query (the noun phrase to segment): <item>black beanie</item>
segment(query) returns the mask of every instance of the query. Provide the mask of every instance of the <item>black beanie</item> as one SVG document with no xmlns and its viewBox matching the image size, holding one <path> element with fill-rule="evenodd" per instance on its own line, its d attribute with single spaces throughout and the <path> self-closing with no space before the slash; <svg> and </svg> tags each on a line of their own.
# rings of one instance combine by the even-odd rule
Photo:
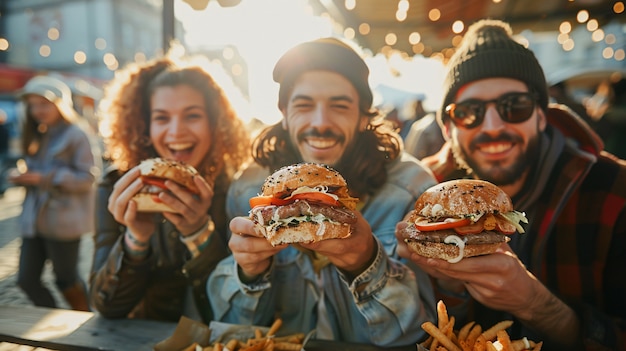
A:
<svg viewBox="0 0 626 351">
<path fill-rule="evenodd" d="M 543 70 L 532 51 L 517 42 L 511 37 L 512 33 L 511 27 L 507 23 L 497 20 L 481 20 L 470 26 L 455 54 L 451 57 L 447 65 L 447 71 L 443 85 L 444 93 L 443 103 L 438 114 L 438 122 L 442 126 L 446 106 L 454 101 L 456 95 L 460 88 L 471 82 L 487 78 L 503 77 L 519 80 L 526 83 L 530 89 L 538 94 L 538 102 L 541 108 L 545 110 L 549 100 L 547 84 Z"/>
<path fill-rule="evenodd" d="M 287 51 L 276 63 L 273 73 L 273 80 L 280 84 L 278 105 L 280 109 L 284 108 L 287 104 L 288 95 L 296 79 L 304 72 L 314 70 L 329 70 L 339 73 L 350 81 L 358 92 L 360 100 L 359 108 L 363 111 L 371 111 L 373 96 L 368 82 L 369 70 L 364 60 L 349 46 L 338 39 L 329 37 L 303 43 L 296 46 Z"/>
</svg>

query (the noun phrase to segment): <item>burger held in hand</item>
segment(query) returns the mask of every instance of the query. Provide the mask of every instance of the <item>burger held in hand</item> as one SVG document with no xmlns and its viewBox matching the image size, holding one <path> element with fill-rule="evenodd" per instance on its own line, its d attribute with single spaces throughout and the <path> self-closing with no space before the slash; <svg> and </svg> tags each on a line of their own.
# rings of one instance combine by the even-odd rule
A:
<svg viewBox="0 0 626 351">
<path fill-rule="evenodd" d="M 409 225 L 400 233 L 410 249 L 422 256 L 443 259 L 454 264 L 464 258 L 493 253 L 501 244 L 510 241 L 509 235 L 516 233 L 525 233 L 519 222 L 528 223 L 524 213 L 513 210 L 512 202 L 508 195 L 497 186 L 489 182 L 480 180 L 460 179 L 441 183 L 426 190 L 416 201 L 414 211 L 408 220 Z"/>
<path fill-rule="evenodd" d="M 302 163 L 284 167 L 267 177 L 262 187 L 262 194 L 250 199 L 250 217 L 255 223 L 256 229 L 265 236 L 270 243 L 274 246 L 287 243 L 307 243 L 316 242 L 327 239 L 346 238 L 351 234 L 351 225 L 357 222 L 354 212 L 358 199 L 350 196 L 345 179 L 335 170 L 325 165 L 310 163 Z"/>
<path fill-rule="evenodd" d="M 170 180 L 185 188 L 188 191 L 195 194 L 200 193 L 194 182 L 193 177 L 199 174 L 195 168 L 185 163 L 159 158 L 144 159 L 139 166 L 141 174 L 141 179 L 144 185 L 142 189 L 132 198 L 137 203 L 138 211 L 143 212 L 177 212 L 159 199 L 159 193 L 169 191 L 165 185 L 165 181 Z"/>
</svg>

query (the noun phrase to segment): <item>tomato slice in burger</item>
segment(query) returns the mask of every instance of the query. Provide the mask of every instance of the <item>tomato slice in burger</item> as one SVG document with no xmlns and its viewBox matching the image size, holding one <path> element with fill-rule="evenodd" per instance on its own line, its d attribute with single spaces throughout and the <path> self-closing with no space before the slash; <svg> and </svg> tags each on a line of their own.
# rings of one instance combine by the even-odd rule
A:
<svg viewBox="0 0 626 351">
<path fill-rule="evenodd" d="M 286 199 L 282 199 L 272 196 L 260 196 L 252 197 L 249 201 L 250 207 L 253 208 L 259 206 L 270 206 L 268 205 L 283 206 L 294 202 L 297 200 L 304 200 L 312 202 L 317 203 L 325 204 L 331 206 L 338 206 L 339 202 L 329 195 L 324 193 L 318 192 L 309 192 L 307 193 L 302 193 L 296 194 Z"/>
<path fill-rule="evenodd" d="M 249 203 L 251 208 L 253 208 L 259 206 L 267 206 L 272 205 L 272 202 L 273 196 L 256 196 L 249 199 Z"/>
<path fill-rule="evenodd" d="M 470 219 L 451 218 L 447 218 L 444 222 L 429 222 L 425 220 L 416 222 L 415 225 L 416 228 L 421 231 L 431 231 L 449 229 L 457 227 L 466 226 L 472 223 Z"/>
<path fill-rule="evenodd" d="M 165 181 L 167 181 L 163 178 L 151 177 L 145 177 L 145 176 L 141 178 L 141 179 L 143 183 L 149 185 L 153 185 L 164 189 L 168 189 L 167 188 L 165 185 Z"/>
</svg>

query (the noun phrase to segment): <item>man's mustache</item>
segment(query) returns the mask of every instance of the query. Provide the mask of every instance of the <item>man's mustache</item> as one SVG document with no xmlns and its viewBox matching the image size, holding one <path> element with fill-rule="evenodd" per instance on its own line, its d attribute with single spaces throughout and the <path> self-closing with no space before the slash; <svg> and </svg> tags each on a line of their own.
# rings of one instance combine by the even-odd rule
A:
<svg viewBox="0 0 626 351">
<path fill-rule="evenodd" d="M 490 143 L 504 142 L 517 143 L 522 143 L 523 141 L 519 136 L 506 133 L 501 133 L 495 136 L 483 133 L 484 134 L 479 134 L 476 138 L 472 140 L 469 146 L 471 150 L 476 150 L 479 144 Z"/>
<path fill-rule="evenodd" d="M 313 129 L 300 133 L 298 136 L 298 141 L 302 141 L 307 138 L 311 137 L 316 138 L 328 138 L 337 139 L 341 141 L 343 141 L 344 137 L 340 135 L 338 135 L 332 131 L 330 130 L 326 130 L 325 132 L 321 132 L 315 129 Z"/>
</svg>

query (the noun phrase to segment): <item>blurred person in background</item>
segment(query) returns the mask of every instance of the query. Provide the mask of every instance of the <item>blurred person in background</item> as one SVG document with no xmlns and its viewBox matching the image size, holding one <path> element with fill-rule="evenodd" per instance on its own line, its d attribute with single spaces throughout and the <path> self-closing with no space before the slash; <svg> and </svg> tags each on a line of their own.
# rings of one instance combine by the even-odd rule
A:
<svg viewBox="0 0 626 351">
<path fill-rule="evenodd" d="M 334 38 L 323 38 L 297 45 L 286 52 L 275 65 L 273 76 L 279 87 L 278 106 L 284 116 L 281 121 L 264 129 L 253 141 L 254 162 L 234 181 L 228 194 L 227 207 L 232 235 L 229 242 L 233 255 L 222 261 L 211 275 L 207 287 L 216 320 L 236 324 L 269 326 L 278 317 L 283 320 L 281 331 L 307 333 L 316 329 L 315 338 L 389 346 L 413 344 L 425 336 L 421 323 L 434 318 L 435 301 L 428 277 L 421 270 L 415 273 L 397 259 L 394 232 L 396 223 L 412 208 L 417 197 L 427 188 L 435 184 L 434 178 L 416 159 L 403 152 L 401 140 L 391 124 L 372 107 L 372 92 L 368 83 L 369 69 L 357 52 L 346 43 Z M 345 178 L 352 196 L 360 199 L 355 215 L 358 219 L 349 238 L 324 240 L 316 243 L 272 246 L 267 239 L 256 235 L 253 221 L 249 219 L 249 199 L 258 195 L 266 177 L 281 167 L 302 162 L 322 163 L 333 167 Z"/>
<path fill-rule="evenodd" d="M 572 97 L 568 90 L 567 85 L 565 81 L 561 81 L 552 85 L 548 89 L 548 93 L 550 98 L 550 102 L 561 104 L 566 106 L 569 108 L 592 127 L 593 122 L 590 118 L 583 103 L 576 100 Z"/>
<path fill-rule="evenodd" d="M 436 119 L 436 113 L 430 112 L 423 117 L 412 124 L 405 139 L 405 149 L 408 153 L 421 160 L 426 157 L 435 154 L 445 142 L 439 125 Z"/>
<path fill-rule="evenodd" d="M 20 218 L 22 237 L 17 283 L 36 306 L 57 307 L 53 296 L 47 287 L 42 284 L 41 277 L 45 263 L 49 260 L 52 264 L 56 285 L 72 309 L 84 311 L 90 310 L 84 281 L 80 278 L 77 267 L 81 237 L 93 230 L 93 206 L 94 182 L 99 173 L 99 155 L 95 146 L 95 141 L 88 128 L 73 108 L 71 92 L 68 86 L 60 80 L 49 76 L 36 76 L 27 82 L 20 94 L 26 108 L 26 116 L 22 136 L 22 147 L 27 169 L 20 169 L 10 176 L 10 181 L 27 189 Z"/>
<path fill-rule="evenodd" d="M 621 78 L 615 81 L 610 81 L 607 86 L 605 103 L 602 108 L 597 111 L 597 119 L 596 123 L 601 130 L 601 136 L 604 142 L 605 150 L 612 153 L 621 159 L 626 159 L 626 78 Z"/>
<path fill-rule="evenodd" d="M 403 117 L 401 127 L 399 133 L 402 139 L 406 141 L 407 135 L 411 129 L 412 125 L 416 123 L 428 114 L 423 105 L 424 95 L 419 95 L 418 97 L 407 102 L 405 106 L 399 114 Z"/>
<path fill-rule="evenodd" d="M 458 320 L 474 320 L 482 326 L 509 319 L 515 320 L 510 333 L 511 337 L 545 341 L 542 350 L 623 350 L 626 327 L 626 280 L 623 275 L 626 261 L 626 162 L 602 150 L 602 142 L 587 124 L 559 105 L 550 105 L 544 72 L 532 52 L 511 38 L 511 27 L 503 21 L 483 20 L 470 26 L 461 44 L 448 63 L 443 102 L 438 117 L 446 142 L 439 153 L 424 160 L 440 182 L 464 177 L 487 180 L 501 187 L 511 198 L 515 209 L 525 213 L 529 221 L 524 234 L 516 234 L 494 254 L 468 258 L 455 263 L 413 255 L 398 236 L 400 256 L 409 258 L 429 272 L 436 282 L 435 289 Z"/>
<path fill-rule="evenodd" d="M 104 129 L 109 131 L 105 141 L 112 166 L 104 174 L 97 188 L 95 246 L 92 270 L 90 295 L 93 306 L 104 316 L 110 318 L 136 318 L 178 321 L 182 315 L 208 323 L 211 319 L 205 287 L 207 277 L 217 262 L 228 254 L 226 234 L 225 198 L 232 176 L 249 156 L 249 135 L 226 93 L 209 69 L 208 62 L 195 57 L 175 57 L 171 55 L 142 64 L 132 64 L 117 72 L 115 78 L 106 86 L 105 96 L 100 105 Z M 137 205 L 132 198 L 143 186 L 138 166 L 142 160 L 155 157 L 183 162 L 196 168 L 201 176 L 193 177 L 200 194 L 194 195 L 171 181 L 165 182 L 169 192 L 160 194 L 160 200 L 182 212 L 145 213 L 137 211 Z"/>
</svg>

